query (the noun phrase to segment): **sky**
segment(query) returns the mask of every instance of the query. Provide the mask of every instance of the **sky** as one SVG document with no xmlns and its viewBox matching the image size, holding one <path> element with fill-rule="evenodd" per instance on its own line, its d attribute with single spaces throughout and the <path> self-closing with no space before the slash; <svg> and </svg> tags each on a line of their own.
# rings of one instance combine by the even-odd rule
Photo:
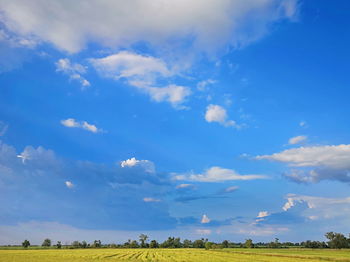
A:
<svg viewBox="0 0 350 262">
<path fill-rule="evenodd" d="M 124 242 L 130 238 L 136 240 L 141 232 L 160 242 L 170 236 L 192 239 L 207 238 L 213 241 L 227 240 L 238 242 L 250 238 L 254 241 L 272 241 L 276 237 L 283 241 L 324 240 L 324 234 L 329 231 L 348 233 L 350 221 L 350 175 L 349 72 L 350 46 L 349 17 L 350 3 L 345 0 L 333 2 L 322 0 L 228 0 L 129 1 L 93 0 L 88 1 L 0 0 L 0 244 L 18 244 L 26 238 L 39 245 L 45 237 L 64 242 L 100 239 L 105 243 Z"/>
</svg>

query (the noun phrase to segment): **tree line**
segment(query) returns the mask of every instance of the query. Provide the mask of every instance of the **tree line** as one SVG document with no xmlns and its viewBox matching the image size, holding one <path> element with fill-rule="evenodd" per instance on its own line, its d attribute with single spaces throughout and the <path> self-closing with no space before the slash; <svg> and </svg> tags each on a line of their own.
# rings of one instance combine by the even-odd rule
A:
<svg viewBox="0 0 350 262">
<path fill-rule="evenodd" d="M 348 238 L 341 233 L 329 232 L 324 235 L 328 240 L 327 242 L 321 241 L 314 241 L 308 240 L 300 243 L 286 242 L 280 242 L 278 238 L 273 241 L 267 243 L 261 242 L 254 243 L 252 239 L 248 239 L 242 243 L 236 243 L 225 240 L 220 243 L 211 242 L 203 238 L 195 240 L 194 241 L 186 239 L 182 241 L 180 238 L 170 237 L 166 240 L 160 243 L 156 240 L 148 241 L 149 237 L 145 234 L 141 234 L 138 241 L 129 239 L 128 241 L 122 244 L 102 244 L 101 240 L 96 240 L 92 243 L 88 243 L 85 241 L 74 241 L 69 245 L 64 246 L 66 248 L 137 248 L 201 248 L 210 249 L 233 248 L 286 248 L 291 247 L 314 248 L 331 248 L 333 249 L 350 248 L 350 234 Z M 55 247 L 59 249 L 63 247 L 61 240 L 54 244 L 53 245 L 51 240 L 47 238 L 43 242 L 41 246 L 44 247 Z M 24 240 L 22 244 L 23 248 L 28 248 L 30 244 L 29 240 Z"/>
</svg>

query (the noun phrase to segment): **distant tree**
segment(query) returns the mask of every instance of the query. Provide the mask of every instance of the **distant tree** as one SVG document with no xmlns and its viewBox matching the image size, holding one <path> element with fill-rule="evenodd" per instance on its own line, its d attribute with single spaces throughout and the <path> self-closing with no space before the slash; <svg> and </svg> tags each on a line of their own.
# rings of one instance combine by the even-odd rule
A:
<svg viewBox="0 0 350 262">
<path fill-rule="evenodd" d="M 213 242 L 206 242 L 205 245 L 205 249 L 206 249 L 209 250 L 207 249 L 212 249 L 214 244 Z"/>
<path fill-rule="evenodd" d="M 182 244 L 180 238 L 175 238 L 173 242 L 173 247 L 176 248 L 181 248 L 182 246 Z"/>
<path fill-rule="evenodd" d="M 349 246 L 349 240 L 342 234 L 341 233 L 327 232 L 325 235 L 328 240 L 328 246 L 331 248 L 339 249 L 344 248 L 348 248 Z"/>
<path fill-rule="evenodd" d="M 191 248 L 192 246 L 192 241 L 187 239 L 186 238 L 183 242 L 183 247 L 186 248 Z"/>
<path fill-rule="evenodd" d="M 254 246 L 252 239 L 247 239 L 244 244 L 244 247 L 247 248 L 253 248 Z"/>
<path fill-rule="evenodd" d="M 81 243 L 78 241 L 73 241 L 71 244 L 72 247 L 76 248 L 80 248 L 81 247 Z"/>
<path fill-rule="evenodd" d="M 196 248 L 205 248 L 205 244 L 208 240 L 206 238 L 206 240 L 202 238 L 203 239 L 197 240 L 196 239 L 193 243 L 193 247 Z"/>
<path fill-rule="evenodd" d="M 27 239 L 22 242 L 22 245 L 24 248 L 28 248 L 30 245 L 30 243 Z"/>
<path fill-rule="evenodd" d="M 131 241 L 131 242 L 129 246 L 131 248 L 139 248 L 140 247 L 137 241 L 135 240 Z"/>
<path fill-rule="evenodd" d="M 280 248 L 281 247 L 281 243 L 280 243 L 278 238 L 275 238 L 275 241 L 269 243 L 268 246 L 270 248 Z"/>
<path fill-rule="evenodd" d="M 97 248 L 98 248 L 102 247 L 101 240 L 94 240 L 94 244 L 93 242 L 92 247 Z"/>
<path fill-rule="evenodd" d="M 82 249 L 83 248 L 87 248 L 88 245 L 86 241 L 82 241 L 81 244 Z"/>
<path fill-rule="evenodd" d="M 61 241 L 57 241 L 56 247 L 59 249 L 61 249 L 62 246 Z"/>
<path fill-rule="evenodd" d="M 222 247 L 224 248 L 228 248 L 229 246 L 229 241 L 228 240 L 224 240 L 222 243 Z"/>
<path fill-rule="evenodd" d="M 147 246 L 146 242 L 148 238 L 148 236 L 144 234 L 141 234 L 139 237 L 141 248 L 143 248 L 147 247 Z"/>
<path fill-rule="evenodd" d="M 42 244 L 43 247 L 50 247 L 51 245 L 51 240 L 47 238 L 47 239 L 44 240 Z"/>
<path fill-rule="evenodd" d="M 155 240 L 151 240 L 150 245 L 149 243 L 149 248 L 158 248 L 159 246 L 158 242 Z"/>
<path fill-rule="evenodd" d="M 326 243 L 324 242 L 317 241 L 313 241 L 307 240 L 307 241 L 302 243 L 305 248 L 326 248 L 328 247 Z"/>
</svg>

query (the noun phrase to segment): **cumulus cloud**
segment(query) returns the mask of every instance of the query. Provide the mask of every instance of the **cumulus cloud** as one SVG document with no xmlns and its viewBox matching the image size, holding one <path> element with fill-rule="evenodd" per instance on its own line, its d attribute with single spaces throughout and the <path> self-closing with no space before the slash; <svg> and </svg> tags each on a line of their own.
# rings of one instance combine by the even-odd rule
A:
<svg viewBox="0 0 350 262">
<path fill-rule="evenodd" d="M 285 150 L 281 152 L 270 155 L 265 155 L 257 156 L 256 159 L 261 160 L 265 159 L 268 160 L 282 162 L 294 167 L 289 173 L 285 174 L 286 177 L 296 182 L 302 183 L 317 182 L 325 179 L 336 180 L 344 182 L 350 182 L 350 145 L 346 145 L 330 145 L 324 146 L 302 147 Z"/>
<path fill-rule="evenodd" d="M 75 185 L 70 181 L 66 181 L 65 183 L 66 187 L 72 189 Z"/>
<path fill-rule="evenodd" d="M 211 104 L 207 107 L 205 115 L 205 120 L 210 123 L 215 122 L 227 127 L 232 126 L 239 128 L 239 127 L 234 120 L 229 120 L 227 114 L 226 109 L 218 105 L 215 105 Z"/>
<path fill-rule="evenodd" d="M 133 158 L 127 159 L 121 162 L 120 164 L 122 168 L 128 167 L 132 167 L 139 166 L 143 168 L 146 172 L 151 173 L 155 173 L 155 166 L 153 162 L 148 160 L 137 160 L 134 156 Z"/>
<path fill-rule="evenodd" d="M 167 101 L 175 107 L 179 106 L 192 93 L 188 87 L 171 84 L 163 86 L 159 86 L 158 81 L 166 79 L 175 75 L 175 71 L 169 69 L 165 62 L 160 59 L 150 56 L 142 55 L 126 51 L 122 51 L 120 52 L 103 58 L 95 59 L 90 59 L 90 62 L 103 77 L 111 78 L 117 80 L 126 80 L 129 85 L 139 89 L 140 91 L 144 92 L 150 96 L 152 100 L 158 102 Z"/>
<path fill-rule="evenodd" d="M 102 130 L 96 127 L 96 126 L 85 121 L 78 121 L 72 118 L 67 118 L 69 119 L 61 120 L 61 124 L 64 126 L 71 128 L 81 128 L 91 132 L 94 133 L 102 132 Z"/>
<path fill-rule="evenodd" d="M 300 136 L 296 136 L 289 139 L 288 143 L 291 145 L 300 144 L 298 143 L 305 142 L 307 140 L 307 136 L 301 135 Z"/>
<path fill-rule="evenodd" d="M 307 208 L 301 210 L 300 215 L 301 216 L 307 219 L 315 220 L 318 219 L 330 219 L 338 217 L 349 217 L 350 213 L 349 207 L 350 203 L 350 197 L 340 198 L 332 198 L 322 197 L 303 195 L 290 194 L 286 196 L 287 200 L 282 209 L 286 212 L 295 208 L 299 205 L 305 204 Z"/>
<path fill-rule="evenodd" d="M 76 63 L 73 63 L 67 58 L 63 59 L 60 59 L 55 63 L 57 72 L 61 72 L 69 76 L 71 80 L 77 80 L 81 84 L 82 88 L 83 89 L 89 86 L 90 86 L 90 82 L 83 77 L 82 75 L 86 73 L 86 68 L 80 64 Z"/>
<path fill-rule="evenodd" d="M 206 224 L 210 222 L 211 221 L 205 213 L 202 217 L 201 222 L 202 224 Z"/>
<path fill-rule="evenodd" d="M 263 179 L 267 179 L 268 177 L 264 175 L 250 174 L 252 175 L 242 175 L 236 172 L 235 170 L 222 168 L 220 167 L 215 166 L 206 170 L 204 173 L 200 174 L 192 174 L 194 173 L 187 174 L 175 175 L 174 179 L 179 180 L 197 181 L 200 182 L 221 182 L 235 180 L 250 180 Z"/>
<path fill-rule="evenodd" d="M 157 47 L 169 46 L 176 47 L 177 42 L 187 40 L 190 47 L 198 52 L 212 52 L 227 45 L 235 47 L 240 47 L 258 39 L 267 33 L 269 23 L 283 19 L 293 19 L 297 11 L 297 0 L 268 0 L 264 1 L 248 0 L 239 0 L 235 1 L 215 0 L 197 1 L 193 0 L 164 2 L 160 0 L 156 0 L 151 5 L 145 2 L 136 0 L 126 1 L 102 1 L 94 0 L 87 2 L 80 0 L 55 2 L 39 0 L 30 1 L 20 0 L 5 0 L 0 3 L 0 8 L 2 12 L 1 21 L 11 32 L 25 38 L 29 41 L 33 39 L 38 41 L 51 43 L 59 49 L 73 53 L 81 50 L 90 42 L 98 43 L 104 46 L 119 48 L 142 42 L 146 42 Z"/>
</svg>

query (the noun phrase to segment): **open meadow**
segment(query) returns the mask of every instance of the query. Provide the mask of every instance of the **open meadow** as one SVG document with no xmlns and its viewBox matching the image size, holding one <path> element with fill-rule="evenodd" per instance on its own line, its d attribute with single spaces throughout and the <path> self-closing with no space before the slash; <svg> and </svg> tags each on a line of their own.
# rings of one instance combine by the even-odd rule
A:
<svg viewBox="0 0 350 262">
<path fill-rule="evenodd" d="M 60 250 L 54 249 L 40 250 L 0 250 L 0 262 L 77 262 L 132 261 L 183 262 L 201 262 L 205 261 L 212 262 L 224 262 L 228 261 L 239 262 L 251 261 L 258 262 L 292 262 L 338 261 L 350 261 L 350 250 L 335 250 L 325 249 L 321 250 L 301 249 L 240 249 L 235 249 L 210 250 L 198 249 L 64 249 Z"/>
</svg>

